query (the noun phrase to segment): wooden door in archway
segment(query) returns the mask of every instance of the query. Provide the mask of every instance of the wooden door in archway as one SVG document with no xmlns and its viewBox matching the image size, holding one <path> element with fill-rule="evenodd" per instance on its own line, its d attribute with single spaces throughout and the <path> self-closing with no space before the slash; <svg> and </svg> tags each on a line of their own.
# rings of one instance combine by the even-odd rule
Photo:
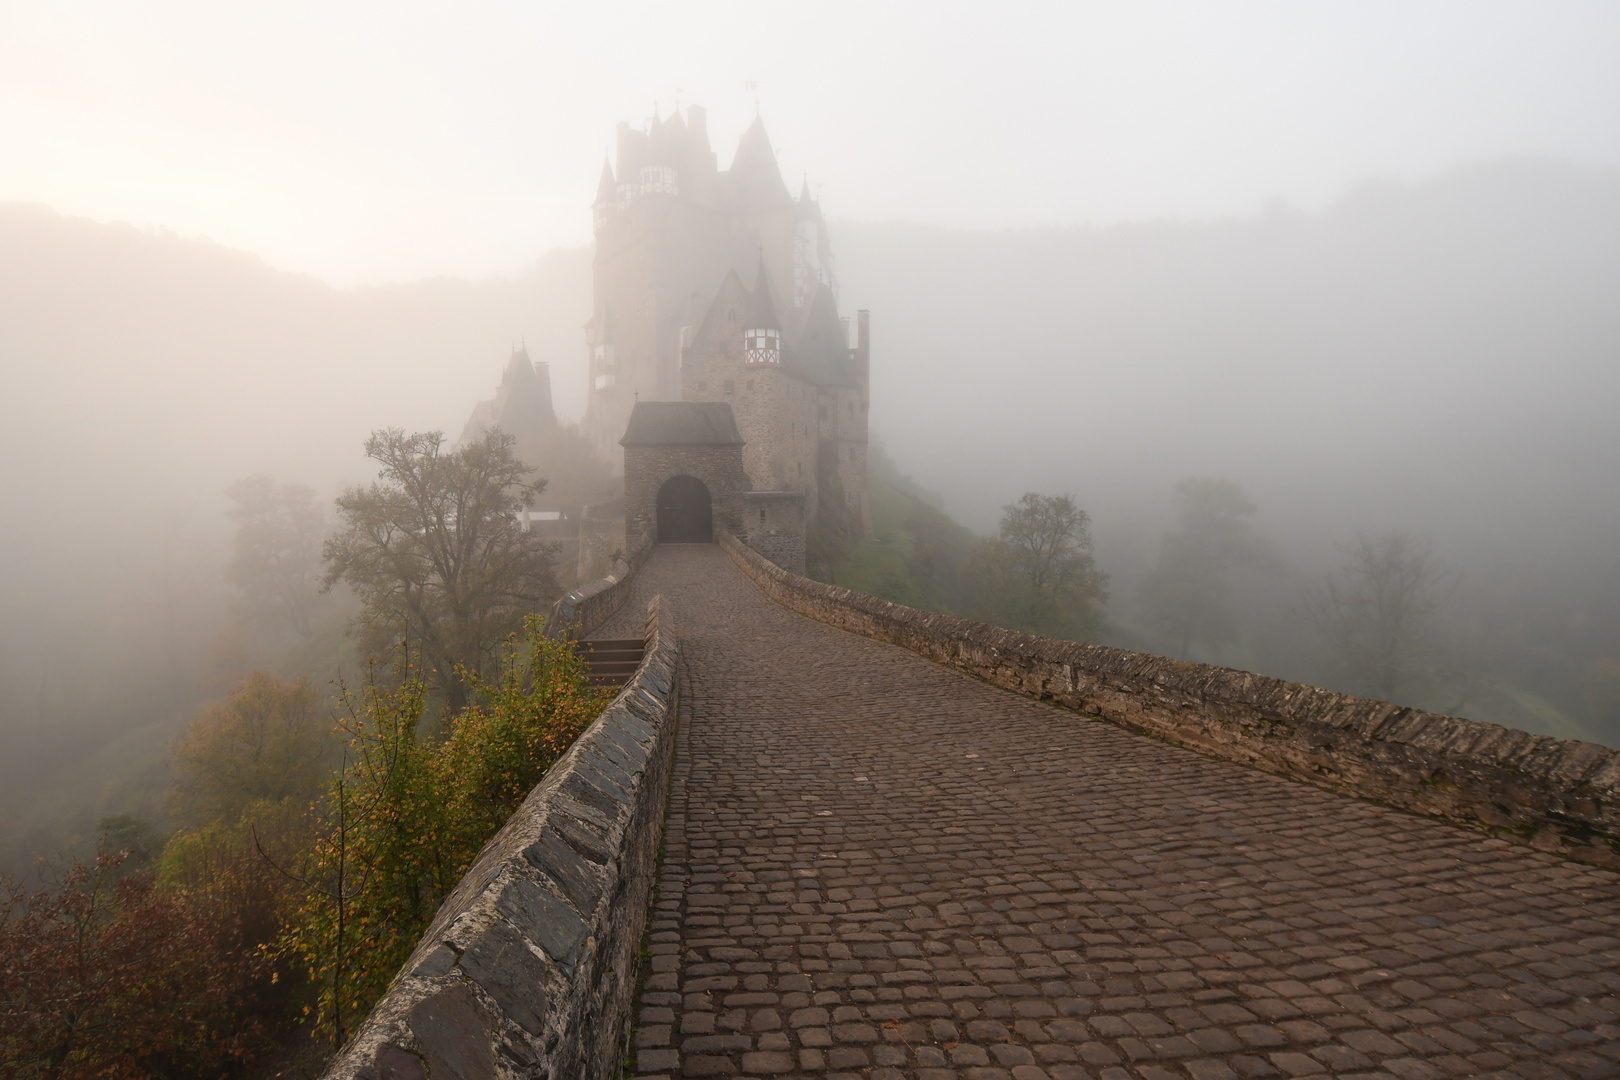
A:
<svg viewBox="0 0 1620 1080">
<path fill-rule="evenodd" d="M 713 519 L 711 494 L 705 484 L 691 476 L 676 476 L 661 486 L 657 499 L 657 538 L 659 543 L 710 543 L 713 538 Z"/>
</svg>

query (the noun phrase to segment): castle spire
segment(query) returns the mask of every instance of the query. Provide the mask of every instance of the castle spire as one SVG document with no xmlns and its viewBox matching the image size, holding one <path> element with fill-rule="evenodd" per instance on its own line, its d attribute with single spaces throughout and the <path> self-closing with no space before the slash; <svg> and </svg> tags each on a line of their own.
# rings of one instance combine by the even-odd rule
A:
<svg viewBox="0 0 1620 1080">
<path fill-rule="evenodd" d="M 792 196 L 783 179 L 775 153 L 761 118 L 756 117 L 741 138 L 730 171 L 732 175 L 739 208 L 748 210 L 787 206 L 792 203 Z"/>
<path fill-rule="evenodd" d="M 610 161 L 605 152 L 603 168 L 596 197 L 592 205 L 593 229 L 597 234 L 608 226 L 614 215 L 616 204 L 616 185 Z"/>
</svg>

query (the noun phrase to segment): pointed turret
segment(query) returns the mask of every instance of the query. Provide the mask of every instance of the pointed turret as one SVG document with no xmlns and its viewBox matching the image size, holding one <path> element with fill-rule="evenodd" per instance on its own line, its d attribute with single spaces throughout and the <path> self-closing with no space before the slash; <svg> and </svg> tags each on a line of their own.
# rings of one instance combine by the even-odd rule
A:
<svg viewBox="0 0 1620 1080">
<path fill-rule="evenodd" d="M 781 341 L 782 329 L 776 315 L 763 255 L 761 253 L 758 272 L 752 298 L 752 310 L 744 331 L 745 361 L 748 366 L 779 366 L 781 361 Z"/>
<path fill-rule="evenodd" d="M 780 171 L 776 156 L 764 127 L 762 119 L 757 116 L 741 139 L 730 172 L 739 209 L 754 210 L 790 205 L 793 201 Z"/>
<path fill-rule="evenodd" d="M 604 154 L 604 163 L 595 200 L 592 205 L 593 227 L 598 234 L 611 221 L 616 209 L 616 184 L 610 160 Z"/>
<path fill-rule="evenodd" d="M 461 436 L 462 446 L 475 441 L 492 429 L 497 428 L 520 439 L 541 435 L 555 428 L 557 423 L 552 401 L 548 364 L 531 362 L 524 345 L 515 348 L 506 365 L 494 398 L 478 403 Z"/>
<path fill-rule="evenodd" d="M 819 222 L 821 218 L 819 204 L 813 197 L 808 186 L 807 178 L 802 183 L 801 192 L 794 204 L 794 214 L 796 222 Z"/>
</svg>

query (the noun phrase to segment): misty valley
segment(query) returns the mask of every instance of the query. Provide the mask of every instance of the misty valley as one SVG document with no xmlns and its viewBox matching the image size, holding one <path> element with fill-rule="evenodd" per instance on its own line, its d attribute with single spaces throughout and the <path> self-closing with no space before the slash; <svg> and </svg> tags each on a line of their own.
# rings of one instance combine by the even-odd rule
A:
<svg viewBox="0 0 1620 1080">
<path fill-rule="evenodd" d="M 1620 744 L 1620 174 L 1522 158 L 1468 166 L 1417 183 L 1366 183 L 1319 212 L 1273 204 L 1253 217 L 993 231 L 823 217 L 819 201 L 785 187 L 760 119 L 719 171 L 695 107 L 621 137 L 595 197 L 597 244 L 548 251 L 516 275 L 336 288 L 204 241 L 0 203 L 0 424 L 13 440 L 3 476 L 11 569 L 0 588 L 0 870 L 14 876 L 9 940 L 39 965 L 106 964 L 105 992 L 152 1026 L 140 1073 L 46 1068 L 17 1075 L 311 1075 L 354 1031 L 490 839 L 611 699 L 577 651 L 542 625 L 553 604 L 637 549 L 636 439 L 646 461 L 719 445 L 740 487 L 703 489 L 696 536 L 777 537 L 785 569 L 902 605 L 1037 635 L 1216 665 L 1565 740 Z M 620 236 L 643 200 L 674 195 L 677 175 L 731 223 L 693 244 L 691 286 Z M 42 926 L 95 929 L 58 955 Z M 148 976 L 172 991 L 173 1008 L 142 997 Z M 654 404 L 695 406 L 661 420 Z"/>
</svg>

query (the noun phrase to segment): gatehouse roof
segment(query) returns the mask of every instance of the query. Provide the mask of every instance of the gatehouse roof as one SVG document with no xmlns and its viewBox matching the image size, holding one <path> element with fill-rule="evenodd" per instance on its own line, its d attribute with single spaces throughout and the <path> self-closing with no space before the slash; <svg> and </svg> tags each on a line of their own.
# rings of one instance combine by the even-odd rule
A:
<svg viewBox="0 0 1620 1080">
<path fill-rule="evenodd" d="M 658 401 L 638 401 L 634 406 L 624 435 L 620 442 L 622 446 L 727 445 L 743 445 L 744 440 L 737 425 L 731 405 L 726 402 Z"/>
</svg>

